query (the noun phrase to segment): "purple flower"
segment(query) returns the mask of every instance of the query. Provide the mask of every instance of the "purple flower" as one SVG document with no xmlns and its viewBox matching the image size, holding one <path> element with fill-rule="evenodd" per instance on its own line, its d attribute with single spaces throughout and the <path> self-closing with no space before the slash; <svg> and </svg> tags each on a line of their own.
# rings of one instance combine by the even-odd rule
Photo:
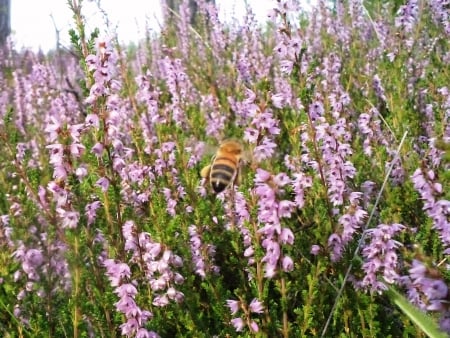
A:
<svg viewBox="0 0 450 338">
<path fill-rule="evenodd" d="M 96 210 L 101 207 L 101 202 L 99 201 L 94 201 L 94 202 L 87 204 L 85 208 L 85 215 L 87 218 L 87 225 L 91 225 L 94 221 L 96 217 Z"/>
<path fill-rule="evenodd" d="M 404 5 L 400 6 L 397 13 L 397 17 L 395 19 L 395 26 L 403 29 L 407 32 L 412 32 L 415 23 L 416 23 L 419 13 L 419 8 L 417 0 L 410 0 Z"/>
<path fill-rule="evenodd" d="M 254 332 L 259 332 L 259 327 L 255 321 L 251 321 L 249 326 L 250 326 L 251 331 Z"/>
<path fill-rule="evenodd" d="M 227 300 L 226 303 L 230 310 L 232 315 L 236 314 L 240 307 L 240 302 L 236 300 Z"/>
<path fill-rule="evenodd" d="M 249 310 L 254 313 L 259 313 L 259 314 L 264 312 L 264 308 L 263 303 L 259 301 L 255 298 L 254 298 L 249 305 Z"/>
<path fill-rule="evenodd" d="M 294 267 L 294 263 L 292 259 L 288 256 L 284 256 L 282 260 L 282 268 L 284 272 L 289 272 L 293 271 Z"/>
<path fill-rule="evenodd" d="M 95 127 L 93 128 L 98 129 L 100 126 L 100 122 L 99 118 L 97 114 L 88 114 L 85 119 L 85 124 L 87 127 L 90 126 Z"/>
<path fill-rule="evenodd" d="M 248 127 L 250 128 L 246 128 L 244 132 L 244 138 L 243 136 L 244 141 L 246 141 L 250 143 L 256 143 L 258 139 L 259 135 L 259 131 L 256 129 L 252 128 Z"/>
<path fill-rule="evenodd" d="M 392 284 L 399 279 L 396 249 L 403 245 L 401 243 L 392 239 L 396 234 L 404 230 L 405 226 L 395 223 L 393 224 L 380 224 L 375 228 L 366 230 L 367 234 L 366 238 L 371 241 L 362 249 L 362 254 L 364 258 L 363 269 L 366 274 L 362 282 L 362 287 L 371 289 L 372 291 L 379 292 L 387 288 L 383 282 L 379 281 L 377 276 L 381 275 L 386 283 Z"/>
<path fill-rule="evenodd" d="M 264 170 L 260 168 L 258 168 L 256 169 L 255 182 L 258 183 L 262 183 L 266 182 L 271 178 L 271 174 L 267 171 Z"/>
<path fill-rule="evenodd" d="M 237 332 L 241 332 L 245 326 L 245 323 L 243 319 L 238 317 L 239 318 L 233 318 L 231 321 L 231 323 L 234 327 Z"/>
<path fill-rule="evenodd" d="M 61 208 L 59 208 L 56 210 L 59 216 L 62 220 L 62 228 L 64 228 L 73 229 L 77 227 L 78 223 L 80 217 L 79 212 L 73 211 L 67 211 Z"/>
<path fill-rule="evenodd" d="M 292 231 L 288 228 L 287 227 L 283 227 L 279 236 L 280 241 L 282 244 L 286 244 L 293 245 L 295 237 Z"/>
<path fill-rule="evenodd" d="M 277 108 L 281 109 L 284 106 L 286 99 L 283 94 L 284 93 L 279 93 L 272 95 L 271 100 L 274 107 Z"/>
<path fill-rule="evenodd" d="M 101 177 L 96 183 L 95 185 L 101 188 L 102 192 L 107 192 L 109 185 L 109 180 L 105 177 Z"/>
<path fill-rule="evenodd" d="M 104 148 L 103 144 L 99 143 L 97 143 L 92 147 L 91 152 L 98 157 L 101 157 L 104 150 Z"/>
<path fill-rule="evenodd" d="M 169 298 L 165 295 L 157 295 L 159 296 L 155 296 L 152 303 L 155 306 L 160 307 L 164 307 L 168 305 L 169 303 Z"/>
<path fill-rule="evenodd" d="M 280 63 L 280 68 L 281 72 L 287 74 L 285 75 L 290 75 L 292 71 L 294 66 L 294 62 L 290 60 L 282 60 Z"/>
<path fill-rule="evenodd" d="M 310 253 L 315 256 L 317 256 L 321 250 L 320 246 L 318 245 L 312 245 L 311 248 Z"/>
<path fill-rule="evenodd" d="M 447 333 L 450 333 L 450 313 L 447 309 L 447 311 L 443 312 L 439 321 L 439 326 L 441 330 Z"/>
<path fill-rule="evenodd" d="M 46 148 L 50 150 L 50 159 L 49 163 L 54 165 L 55 166 L 63 164 L 64 152 L 64 146 L 61 144 L 50 144 L 52 145 L 47 145 Z"/>
<path fill-rule="evenodd" d="M 277 148 L 277 146 L 272 140 L 265 136 L 264 136 L 262 140 L 262 143 L 255 148 L 254 153 L 254 157 L 256 161 L 260 162 L 273 156 L 275 152 L 275 148 Z"/>
<path fill-rule="evenodd" d="M 110 259 L 106 259 L 103 263 L 107 271 L 107 274 L 112 286 L 115 287 L 120 285 L 120 281 L 125 278 L 129 278 L 131 276 L 131 272 L 129 267 L 127 264 L 123 263 L 116 263 L 114 260 Z"/>
<path fill-rule="evenodd" d="M 328 247 L 332 250 L 331 255 L 331 260 L 334 261 L 338 261 L 342 256 L 343 247 L 341 238 L 338 234 L 334 233 L 328 238 Z"/>
<path fill-rule="evenodd" d="M 80 181 L 84 180 L 82 179 L 87 176 L 88 172 L 86 167 L 82 165 L 75 170 L 75 174 Z"/>
</svg>

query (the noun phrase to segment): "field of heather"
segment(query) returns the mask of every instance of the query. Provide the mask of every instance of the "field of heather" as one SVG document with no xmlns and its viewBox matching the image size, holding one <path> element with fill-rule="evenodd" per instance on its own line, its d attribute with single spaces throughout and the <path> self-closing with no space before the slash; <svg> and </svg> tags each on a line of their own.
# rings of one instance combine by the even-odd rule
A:
<svg viewBox="0 0 450 338">
<path fill-rule="evenodd" d="M 87 30 L 82 7 L 67 6 L 75 18 L 70 47 L 45 54 L 16 50 L 11 44 L 0 51 L 0 337 L 446 337 L 450 330 L 450 66 L 450 13 L 448 0 L 370 1 L 343 1 L 335 7 L 322 0 L 307 14 L 291 0 L 277 0 L 265 26 L 255 21 L 250 8 L 242 23 L 221 23 L 214 5 L 198 0 L 198 15 L 192 24 L 186 0 L 158 34 L 150 34 L 138 44 L 126 46 Z M 214 193 L 212 178 L 199 175 L 207 164 L 218 172 L 216 150 L 227 138 L 237 141 L 242 148 L 239 164 L 227 163 L 234 175 L 223 192 Z"/>
</svg>

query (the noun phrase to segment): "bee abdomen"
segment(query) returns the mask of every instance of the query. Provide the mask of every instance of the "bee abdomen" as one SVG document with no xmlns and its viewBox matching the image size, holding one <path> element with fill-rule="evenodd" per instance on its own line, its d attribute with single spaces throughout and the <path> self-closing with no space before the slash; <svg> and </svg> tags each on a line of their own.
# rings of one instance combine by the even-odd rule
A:
<svg viewBox="0 0 450 338">
<path fill-rule="evenodd" d="M 229 165 L 221 164 L 215 164 L 212 166 L 211 173 L 210 182 L 213 189 L 216 193 L 220 193 L 229 185 L 232 180 L 235 173 L 235 169 Z"/>
</svg>

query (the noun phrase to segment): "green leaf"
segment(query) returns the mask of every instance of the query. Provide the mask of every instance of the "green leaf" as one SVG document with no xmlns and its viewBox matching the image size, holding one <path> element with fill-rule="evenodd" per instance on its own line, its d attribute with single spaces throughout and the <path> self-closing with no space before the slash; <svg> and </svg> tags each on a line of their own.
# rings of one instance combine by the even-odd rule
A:
<svg viewBox="0 0 450 338">
<path fill-rule="evenodd" d="M 395 288 L 390 287 L 386 293 L 392 302 L 396 304 L 409 318 L 412 321 L 425 333 L 432 338 L 444 338 L 448 337 L 446 334 L 439 330 L 438 326 L 431 318 L 414 306 L 403 296 L 394 289 Z"/>
</svg>

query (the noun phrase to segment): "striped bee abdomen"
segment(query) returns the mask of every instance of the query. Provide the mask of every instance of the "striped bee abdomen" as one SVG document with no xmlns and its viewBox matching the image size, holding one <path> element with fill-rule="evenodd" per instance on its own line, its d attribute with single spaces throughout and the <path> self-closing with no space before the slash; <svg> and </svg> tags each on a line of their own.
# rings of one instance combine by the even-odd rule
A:
<svg viewBox="0 0 450 338">
<path fill-rule="evenodd" d="M 216 193 L 222 192 L 232 181 L 236 173 L 236 162 L 230 159 L 226 158 L 216 158 L 212 166 L 210 176 L 210 182 L 213 189 Z"/>
</svg>

